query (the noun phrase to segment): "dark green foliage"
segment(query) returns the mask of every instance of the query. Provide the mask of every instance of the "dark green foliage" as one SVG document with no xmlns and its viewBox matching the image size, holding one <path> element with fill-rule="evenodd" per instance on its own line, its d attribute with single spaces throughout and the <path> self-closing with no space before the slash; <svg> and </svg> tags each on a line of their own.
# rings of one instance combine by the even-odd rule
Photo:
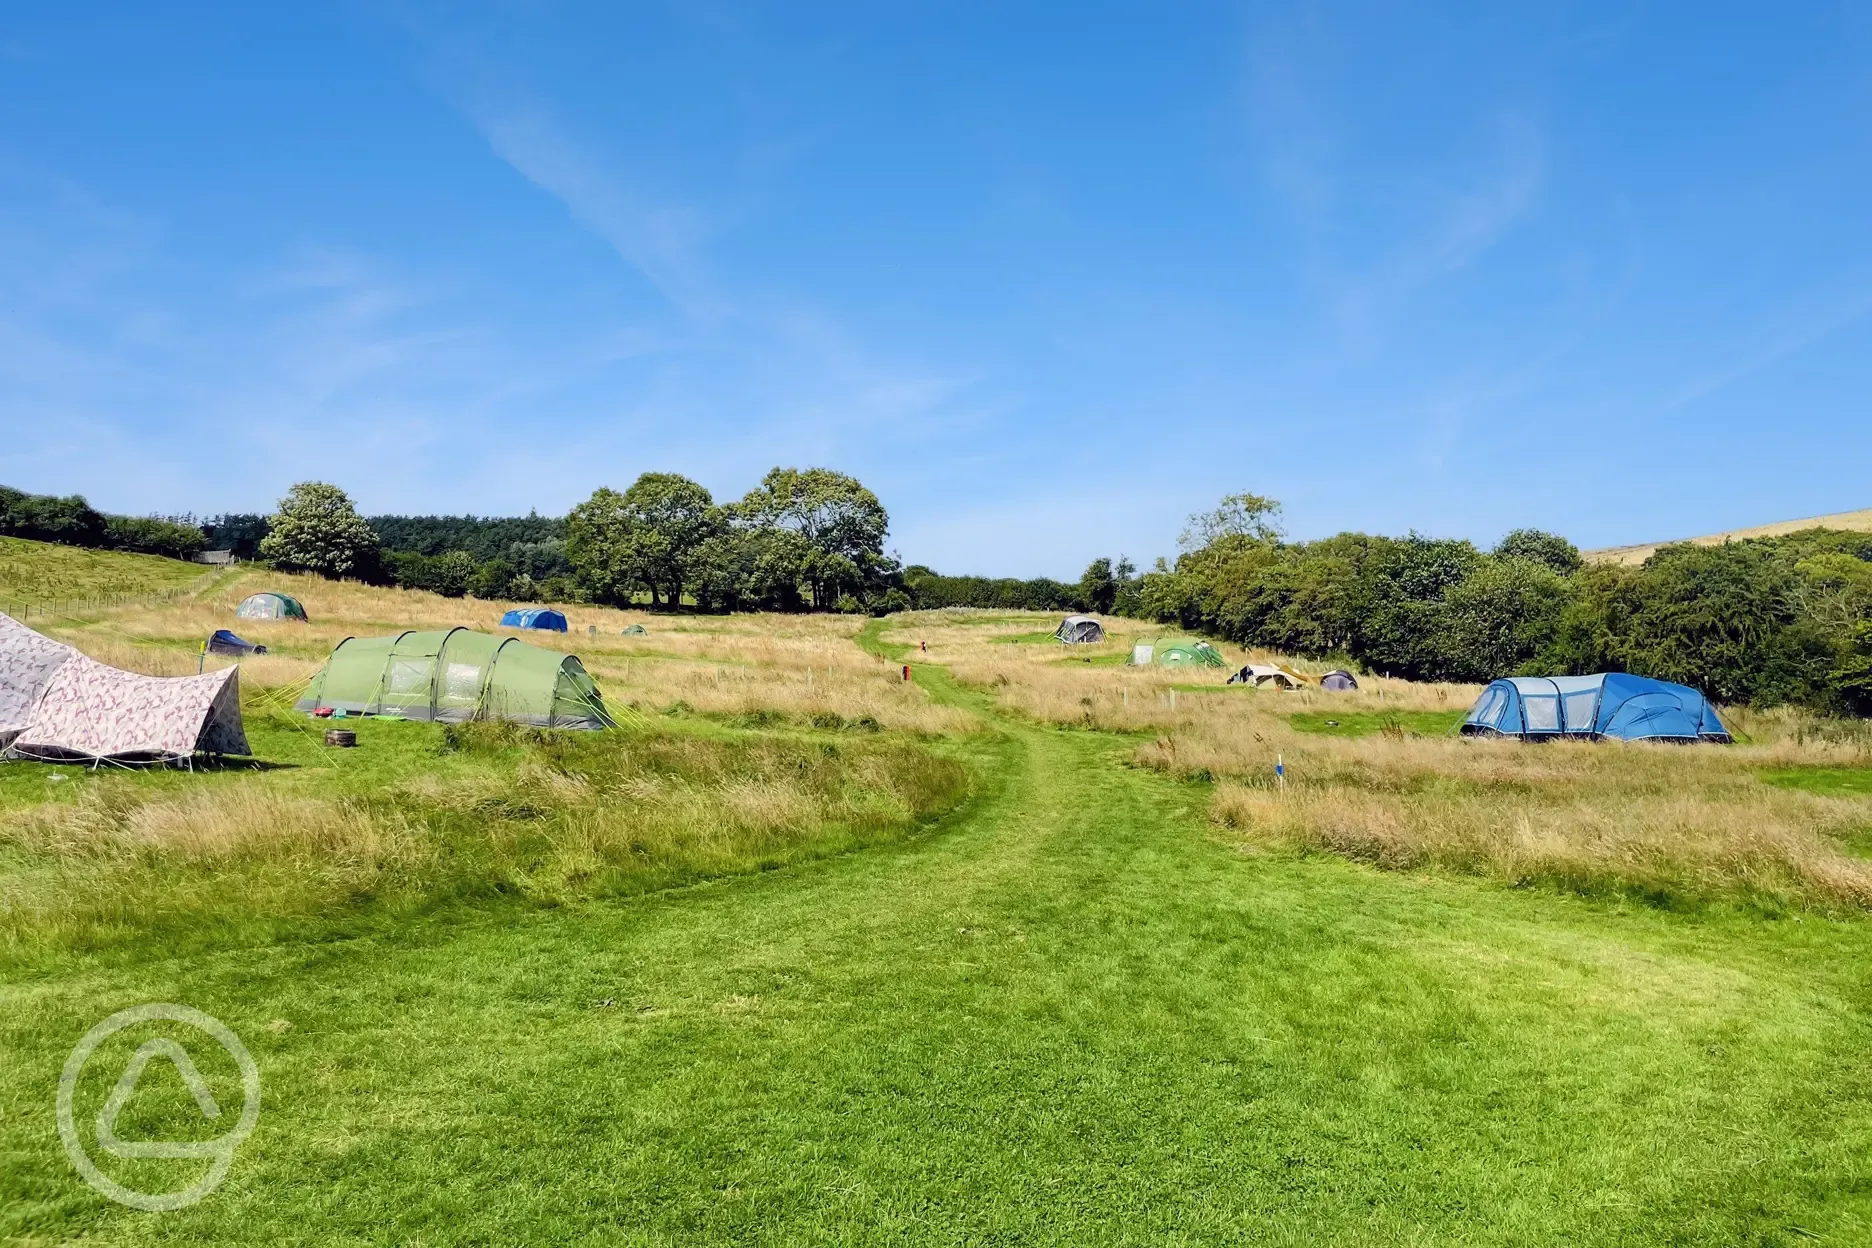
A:
<svg viewBox="0 0 1872 1248">
<path fill-rule="evenodd" d="M 519 574 L 518 569 L 506 559 L 496 558 L 481 564 L 466 580 L 466 592 L 476 598 L 485 600 L 506 599 L 511 597 L 510 591 Z"/>
<path fill-rule="evenodd" d="M 1872 536 L 1811 530 L 1773 539 L 1663 547 L 1639 568 L 1582 564 L 1571 542 L 1533 529 L 1513 532 L 1488 555 L 1464 541 L 1343 534 L 1316 542 L 1283 542 L 1263 509 L 1250 514 L 1226 499 L 1222 510 L 1192 520 L 1191 534 L 1207 538 L 1143 578 L 1141 605 L 1154 618 L 1235 641 L 1317 657 L 1344 656 L 1374 671 L 1415 679 L 1480 681 L 1517 673 L 1582 674 L 1608 670 L 1629 671 L 1689 685 L 1722 702 L 1767 705 L 1791 703 L 1831 712 L 1872 714 Z"/>
<path fill-rule="evenodd" d="M 461 597 L 469 591 L 470 584 L 481 568 L 470 553 L 462 551 L 452 551 L 435 557 L 404 551 L 386 553 L 383 557 L 385 569 L 393 581 L 401 587 L 428 591 L 451 597 Z"/>
<path fill-rule="evenodd" d="M 1492 553 L 1501 558 L 1518 558 L 1544 565 L 1554 571 L 1564 574 L 1576 573 L 1583 565 L 1582 557 L 1574 544 L 1560 536 L 1535 529 L 1518 529 L 1507 534 L 1497 545 Z"/>
<path fill-rule="evenodd" d="M 884 555 L 883 542 L 888 530 L 888 514 L 875 495 L 854 478 L 822 467 L 803 470 L 776 467 L 734 509 L 731 520 L 742 531 L 794 534 L 799 539 L 797 579 L 816 609 L 824 609 L 847 597 L 855 599 L 889 582 L 897 573 L 897 564 Z"/>
<path fill-rule="evenodd" d="M 34 495 L 0 486 L 0 535 L 81 547 L 101 548 L 105 542 L 107 519 L 91 507 L 82 496 L 57 497 Z"/>
<path fill-rule="evenodd" d="M 567 520 L 530 513 L 524 517 L 424 516 L 387 515 L 368 517 L 368 523 L 386 551 L 408 551 L 435 557 L 454 550 L 466 551 L 480 561 L 502 556 L 511 559 L 537 578 L 539 573 L 514 556 L 510 546 L 564 541 Z M 545 572 L 548 576 L 565 569 L 556 567 Z"/>
<path fill-rule="evenodd" d="M 258 558 L 260 544 L 270 531 L 268 516 L 252 513 L 229 513 L 209 518 L 201 524 L 208 549 L 231 551 L 237 559 L 248 560 Z"/>
<path fill-rule="evenodd" d="M 60 497 L 36 495 L 0 486 L 0 535 L 78 547 L 154 554 L 187 561 L 207 546 L 201 528 L 189 522 L 153 517 L 131 517 L 99 513 L 79 495 Z"/>
<path fill-rule="evenodd" d="M 1093 561 L 1082 575 L 1079 584 L 1080 596 L 1086 610 L 1102 614 L 1110 613 L 1114 606 L 1119 588 L 1110 559 L 1101 557 Z"/>
<path fill-rule="evenodd" d="M 154 554 L 181 560 L 189 560 L 206 548 L 206 541 L 201 529 L 196 526 L 148 517 L 109 516 L 106 520 L 105 548 Z"/>
<path fill-rule="evenodd" d="M 1045 578 L 1027 580 L 970 576 L 945 576 L 921 565 L 912 565 L 903 571 L 904 586 L 919 608 L 965 607 L 1051 611 L 1079 611 L 1088 609 L 1080 587 Z"/>
</svg>

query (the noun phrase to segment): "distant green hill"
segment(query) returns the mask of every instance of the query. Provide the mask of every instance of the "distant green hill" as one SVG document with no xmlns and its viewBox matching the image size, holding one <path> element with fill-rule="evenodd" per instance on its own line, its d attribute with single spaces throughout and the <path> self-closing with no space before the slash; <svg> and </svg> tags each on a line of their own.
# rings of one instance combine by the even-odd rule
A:
<svg viewBox="0 0 1872 1248">
<path fill-rule="evenodd" d="M 209 570 L 200 565 L 158 556 L 79 548 L 0 536 L 0 612 L 21 605 L 134 595 L 180 588 L 203 576 Z"/>
</svg>

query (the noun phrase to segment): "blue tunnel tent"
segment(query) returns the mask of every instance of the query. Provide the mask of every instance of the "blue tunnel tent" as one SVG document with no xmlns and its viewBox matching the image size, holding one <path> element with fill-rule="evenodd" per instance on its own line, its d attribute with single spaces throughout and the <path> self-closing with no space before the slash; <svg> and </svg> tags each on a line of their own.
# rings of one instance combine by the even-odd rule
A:
<svg viewBox="0 0 1872 1248">
<path fill-rule="evenodd" d="M 1485 689 L 1461 727 L 1462 735 L 1510 736 L 1531 739 L 1565 737 L 1596 739 L 1730 742 L 1732 738 L 1703 694 L 1691 688 L 1623 672 L 1571 677 L 1517 677 L 1495 680 Z"/>
<path fill-rule="evenodd" d="M 568 628 L 567 620 L 563 613 L 549 608 L 510 610 L 502 616 L 501 627 L 567 632 Z"/>
</svg>

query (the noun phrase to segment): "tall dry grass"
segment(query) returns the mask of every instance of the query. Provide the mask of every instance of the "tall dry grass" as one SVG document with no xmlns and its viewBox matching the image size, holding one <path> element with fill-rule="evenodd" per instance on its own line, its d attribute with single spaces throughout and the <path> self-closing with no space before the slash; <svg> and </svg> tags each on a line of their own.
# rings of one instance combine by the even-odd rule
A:
<svg viewBox="0 0 1872 1248">
<path fill-rule="evenodd" d="M 565 605 L 571 632 L 525 632 L 528 643 L 578 655 L 611 704 L 655 711 L 679 705 L 707 713 L 873 721 L 881 727 L 934 734 L 969 731 L 980 725 L 965 711 L 932 703 L 925 691 L 899 679 L 895 667 L 866 654 L 852 642 L 862 621 L 853 617 L 820 615 L 672 616 L 594 606 Z M 269 647 L 268 654 L 241 660 L 244 687 L 285 690 L 311 677 L 344 638 L 461 626 L 499 633 L 501 615 L 516 604 L 251 570 L 212 594 L 193 601 L 101 611 L 86 620 L 49 624 L 42 630 L 109 664 L 157 676 L 196 672 L 201 642 L 219 627 Z M 298 597 L 311 621 L 236 620 L 233 609 L 241 599 L 266 588 Z M 621 635 L 632 624 L 648 629 L 645 636 Z M 233 661 L 210 655 L 205 664 L 213 668 Z"/>
<path fill-rule="evenodd" d="M 955 804 L 967 789 L 961 765 L 900 737 L 860 737 L 833 745 L 788 738 L 702 737 L 657 733 L 558 734 L 497 724 L 469 724 L 443 729 L 441 755 L 416 755 L 393 777 L 348 792 L 326 791 L 312 775 L 287 784 L 270 775 L 202 777 L 191 787 L 155 787 L 124 781 L 90 786 L 76 803 L 50 802 L 12 812 L 0 828 L 0 952 L 17 956 L 36 947 L 105 944 L 129 935 L 195 933 L 228 923 L 289 921 L 350 910 L 365 902 L 398 910 L 452 897 L 509 894 L 552 902 L 624 892 L 776 864 L 892 835 Z"/>
<path fill-rule="evenodd" d="M 1818 796 L 1761 782 L 1764 770 L 1820 766 L 1872 767 L 1872 725 L 1820 719 L 1800 711 L 1727 708 L 1726 721 L 1744 744 L 1711 748 L 1566 742 L 1539 746 L 1402 730 L 1350 738 L 1299 730 L 1292 723 L 1296 711 L 1366 720 L 1395 711 L 1464 711 L 1481 686 L 1413 683 L 1362 676 L 1356 693 L 1227 689 L 1227 671 L 1246 662 L 1280 662 L 1315 675 L 1323 665 L 1222 645 L 1231 669 L 1132 669 L 1110 662 L 1159 630 L 1134 621 L 1106 620 L 1108 642 L 1095 647 L 1008 643 L 1007 638 L 1044 629 L 1052 617 L 1014 613 L 930 612 L 893 620 L 892 640 L 927 641 L 931 658 L 950 663 L 963 680 L 993 690 L 1003 705 L 1047 723 L 1151 734 L 1133 753 L 1138 764 L 1186 778 L 1217 781 L 1210 809 L 1219 834 L 1246 848 L 1269 846 L 1324 850 L 1387 868 L 1440 867 L 1513 881 L 1541 880 L 1584 891 L 1615 890 L 1681 899 L 1746 896 L 1856 908 L 1872 905 L 1872 866 L 1853 847 L 1872 836 L 1872 800 Z"/>
<path fill-rule="evenodd" d="M 1135 642 L 1178 635 L 1158 625 L 1116 617 L 1100 617 L 1108 639 L 1101 644 L 1066 646 L 1040 639 L 1013 644 L 1008 639 L 1048 631 L 1060 617 L 1043 613 L 947 611 L 913 612 L 892 618 L 887 638 L 916 647 L 927 643 L 927 660 L 947 664 L 961 681 L 994 692 L 1002 706 L 1041 721 L 1107 731 L 1167 731 L 1215 717 L 1234 718 L 1265 705 L 1284 713 L 1316 709 L 1379 710 L 1436 710 L 1468 707 L 1481 686 L 1425 684 L 1362 676 L 1358 693 L 1331 695 L 1309 687 L 1287 693 L 1227 686 L 1228 675 L 1248 663 L 1281 662 L 1306 675 L 1321 675 L 1330 665 L 1217 642 L 1226 664 L 1224 668 L 1130 667 L 1123 662 Z"/>
<path fill-rule="evenodd" d="M 1866 810 L 1854 804 L 1766 786 L 1733 772 L 1702 788 L 1663 789 L 1653 783 L 1636 790 L 1590 778 L 1587 782 L 1510 791 L 1500 788 L 1432 788 L 1404 793 L 1318 783 L 1249 787 L 1233 782 L 1219 786 L 1211 804 L 1214 821 L 1244 845 L 1320 848 L 1393 870 L 1436 866 L 1518 882 L 1547 881 L 1585 892 L 1623 892 L 1682 900 L 1729 896 L 1827 904 L 1856 910 L 1872 906 L 1872 863 L 1844 849 L 1844 839 L 1866 827 Z"/>
</svg>

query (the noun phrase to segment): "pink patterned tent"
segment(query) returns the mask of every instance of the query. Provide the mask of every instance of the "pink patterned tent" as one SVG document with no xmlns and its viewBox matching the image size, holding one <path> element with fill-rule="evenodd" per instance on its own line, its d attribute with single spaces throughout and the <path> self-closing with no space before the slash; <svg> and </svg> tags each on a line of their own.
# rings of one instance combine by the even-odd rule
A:
<svg viewBox="0 0 1872 1248">
<path fill-rule="evenodd" d="M 185 759 L 197 753 L 250 754 L 242 725 L 236 668 L 181 678 L 149 677 L 112 668 L 39 634 L 0 613 L 0 746 L 8 757 L 48 759 Z"/>
</svg>

